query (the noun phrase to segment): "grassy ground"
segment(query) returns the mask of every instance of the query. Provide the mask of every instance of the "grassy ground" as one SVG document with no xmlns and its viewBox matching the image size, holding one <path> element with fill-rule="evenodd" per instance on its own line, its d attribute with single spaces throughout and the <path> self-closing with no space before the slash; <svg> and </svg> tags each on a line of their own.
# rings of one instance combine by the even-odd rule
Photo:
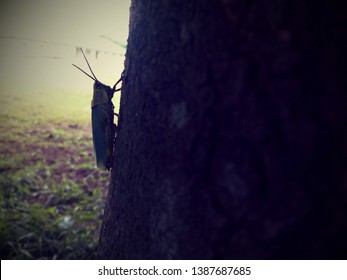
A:
<svg viewBox="0 0 347 280">
<path fill-rule="evenodd" d="M 0 239 L 0 259 L 92 259 L 96 257 L 96 250 L 103 211 L 104 202 L 110 173 L 98 171 L 95 166 L 92 148 L 91 129 L 89 122 L 91 91 L 89 96 L 58 91 L 47 94 L 42 92 L 14 93 L 8 95 L 4 92 L 0 92 Z"/>
</svg>

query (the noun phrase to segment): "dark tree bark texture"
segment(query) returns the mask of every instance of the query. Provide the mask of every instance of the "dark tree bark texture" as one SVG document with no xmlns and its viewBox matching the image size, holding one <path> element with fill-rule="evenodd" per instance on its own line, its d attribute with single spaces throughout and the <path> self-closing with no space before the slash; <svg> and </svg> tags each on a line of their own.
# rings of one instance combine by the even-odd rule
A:
<svg viewBox="0 0 347 280">
<path fill-rule="evenodd" d="M 282 0 L 239 1 L 230 0 L 148 1 L 132 0 L 130 30 L 123 85 L 119 126 L 115 150 L 115 160 L 100 239 L 99 254 L 104 259 L 315 259 L 347 258 L 346 104 L 345 40 L 346 12 L 336 1 Z"/>
</svg>

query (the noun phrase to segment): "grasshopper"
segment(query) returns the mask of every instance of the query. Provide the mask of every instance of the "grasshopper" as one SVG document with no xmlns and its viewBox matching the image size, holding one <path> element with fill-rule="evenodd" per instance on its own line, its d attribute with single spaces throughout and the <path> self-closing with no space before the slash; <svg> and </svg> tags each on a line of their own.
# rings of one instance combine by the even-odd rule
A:
<svg viewBox="0 0 347 280">
<path fill-rule="evenodd" d="M 122 88 L 116 89 L 117 85 L 122 81 L 123 73 L 119 79 L 112 88 L 100 82 L 96 77 L 81 47 L 80 49 L 91 72 L 92 76 L 87 73 L 79 67 L 72 63 L 72 65 L 94 80 L 93 93 L 93 98 L 91 104 L 91 111 L 92 133 L 94 152 L 96 159 L 96 164 L 99 169 L 111 171 L 113 161 L 113 153 L 116 134 L 117 127 L 114 123 L 114 116 L 118 116 L 118 114 L 114 113 L 114 107 L 112 100 L 114 93 L 121 90 Z"/>
</svg>

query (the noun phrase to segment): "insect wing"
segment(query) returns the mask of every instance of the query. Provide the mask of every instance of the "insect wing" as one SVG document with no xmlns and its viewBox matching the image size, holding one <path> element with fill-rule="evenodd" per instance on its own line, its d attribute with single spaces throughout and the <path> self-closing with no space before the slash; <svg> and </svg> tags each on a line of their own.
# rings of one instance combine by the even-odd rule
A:
<svg viewBox="0 0 347 280">
<path fill-rule="evenodd" d="M 110 87 L 104 85 L 97 81 L 94 85 L 94 93 L 92 103 L 92 131 L 93 137 L 94 155 L 95 153 L 97 167 L 103 170 L 109 170 L 112 166 L 113 141 L 114 135 L 113 112 L 113 105 L 109 97 L 112 90 Z"/>
<path fill-rule="evenodd" d="M 100 104 L 93 107 L 92 110 L 92 125 L 93 143 L 96 160 L 97 167 L 103 170 L 106 170 L 107 156 L 107 147 L 108 143 L 107 138 L 107 115 L 106 104 Z"/>
</svg>

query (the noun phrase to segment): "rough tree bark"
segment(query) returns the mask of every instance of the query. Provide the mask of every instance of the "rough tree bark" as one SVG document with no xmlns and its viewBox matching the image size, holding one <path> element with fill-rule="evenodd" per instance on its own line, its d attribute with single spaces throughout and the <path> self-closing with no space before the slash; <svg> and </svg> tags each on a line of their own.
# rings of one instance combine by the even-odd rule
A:
<svg viewBox="0 0 347 280">
<path fill-rule="evenodd" d="M 250 259 L 294 258 L 298 259 L 347 258 L 347 242 L 346 111 L 345 49 L 341 48 L 344 42 L 345 12 L 335 1 L 283 0 L 239 1 L 229 0 L 149 1 L 132 0 L 130 30 L 125 67 L 118 135 L 116 140 L 115 159 L 100 238 L 99 255 L 105 259 L 205 259 L 211 258 Z"/>
</svg>

